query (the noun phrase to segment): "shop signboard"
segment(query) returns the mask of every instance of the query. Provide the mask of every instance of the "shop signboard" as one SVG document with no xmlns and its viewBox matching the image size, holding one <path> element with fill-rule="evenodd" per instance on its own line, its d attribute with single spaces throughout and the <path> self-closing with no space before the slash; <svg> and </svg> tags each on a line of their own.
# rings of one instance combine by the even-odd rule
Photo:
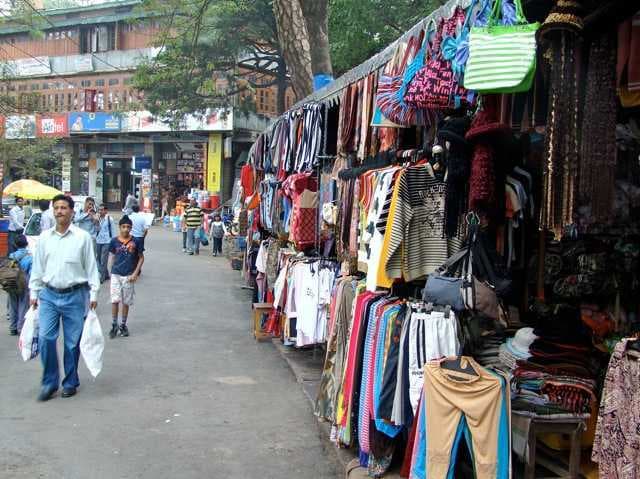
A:
<svg viewBox="0 0 640 479">
<path fill-rule="evenodd" d="M 68 122 L 69 128 L 71 134 L 77 133 L 114 132 L 120 132 L 121 128 L 121 114 L 114 114 L 102 112 L 74 112 L 69 114 Z"/>
<path fill-rule="evenodd" d="M 122 130 L 129 132 L 166 132 L 171 131 L 171 127 L 166 123 L 164 123 L 147 111 L 132 111 L 124 114 L 123 119 Z"/>
<path fill-rule="evenodd" d="M 228 109 L 221 108 L 217 109 L 208 109 L 203 115 L 187 115 L 183 121 L 182 121 L 180 130 L 185 131 L 231 131 L 233 128 L 233 109 Z"/>
<path fill-rule="evenodd" d="M 38 137 L 65 137 L 69 136 L 68 122 L 68 118 L 66 114 L 45 114 L 36 116 L 36 133 Z"/>
<path fill-rule="evenodd" d="M 222 158 L 222 133 L 210 133 L 209 138 L 207 151 L 206 188 L 209 192 L 217 193 L 221 190 Z"/>
<path fill-rule="evenodd" d="M 75 57 L 74 64 L 75 68 L 74 68 L 76 72 L 90 72 L 94 70 L 93 65 L 93 59 L 92 55 L 88 54 L 89 55 L 78 55 Z"/>
<path fill-rule="evenodd" d="M 36 119 L 35 115 L 11 115 L 6 117 L 5 124 L 5 139 L 13 139 L 36 138 Z"/>
<path fill-rule="evenodd" d="M 51 67 L 49 57 L 44 56 L 42 57 L 34 57 L 15 60 L 15 70 L 18 76 L 22 77 L 38 75 L 47 75 L 51 73 Z"/>
<path fill-rule="evenodd" d="M 62 156 L 61 172 L 62 182 L 62 192 L 71 192 L 71 157 L 68 153 Z"/>
<path fill-rule="evenodd" d="M 137 172 L 141 172 L 144 170 L 152 170 L 152 158 L 149 156 L 132 156 L 132 169 Z"/>
</svg>

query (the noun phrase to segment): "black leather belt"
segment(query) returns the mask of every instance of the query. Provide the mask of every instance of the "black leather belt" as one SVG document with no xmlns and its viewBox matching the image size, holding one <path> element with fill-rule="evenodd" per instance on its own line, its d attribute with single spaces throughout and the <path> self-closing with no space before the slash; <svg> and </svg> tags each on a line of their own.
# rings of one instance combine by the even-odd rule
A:
<svg viewBox="0 0 640 479">
<path fill-rule="evenodd" d="M 88 286 L 90 285 L 86 282 L 78 284 L 77 284 L 67 288 L 56 288 L 49 285 L 45 285 L 47 289 L 48 289 L 59 294 L 63 294 L 70 293 L 77 290 L 90 287 Z"/>
</svg>

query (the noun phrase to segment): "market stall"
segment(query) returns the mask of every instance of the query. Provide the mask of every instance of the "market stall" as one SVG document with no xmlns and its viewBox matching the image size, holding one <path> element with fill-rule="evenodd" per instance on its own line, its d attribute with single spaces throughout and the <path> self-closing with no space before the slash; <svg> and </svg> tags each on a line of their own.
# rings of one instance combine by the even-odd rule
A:
<svg viewBox="0 0 640 479">
<path fill-rule="evenodd" d="M 287 112 L 257 139 L 242 170 L 238 221 L 247 241 L 245 276 L 255 284 L 254 302 L 261 305 L 260 333 L 278 337 L 293 348 L 324 344 L 326 356 L 315 413 L 332 425 L 331 439 L 339 446 L 352 448 L 373 478 L 395 468 L 408 477 L 510 477 L 516 468 L 533 478 L 536 465 L 559 469 L 565 459 L 569 477 L 600 473 L 600 477 L 635 477 L 640 475 L 637 422 L 640 377 L 638 308 L 640 245 L 640 131 L 638 124 L 640 50 L 634 48 L 638 34 L 629 5 L 617 8 L 565 0 L 542 2 L 460 0 L 448 2 L 375 57 Z M 552 453 L 546 460 L 538 450 Z"/>
</svg>

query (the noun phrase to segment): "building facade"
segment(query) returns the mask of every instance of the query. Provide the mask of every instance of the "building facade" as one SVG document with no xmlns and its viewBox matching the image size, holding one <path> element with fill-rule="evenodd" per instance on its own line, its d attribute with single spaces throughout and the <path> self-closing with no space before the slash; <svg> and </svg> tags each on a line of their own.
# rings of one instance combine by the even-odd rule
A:
<svg viewBox="0 0 640 479">
<path fill-rule="evenodd" d="M 161 190 L 172 189 L 180 194 L 191 188 L 207 189 L 225 199 L 231 196 L 234 165 L 248 148 L 256 133 L 269 124 L 269 117 L 277 115 L 274 87 L 252 91 L 256 114 L 235 114 L 234 109 L 211 111 L 201 117 L 188 117 L 176 132 L 141 110 L 142 93 L 132 88 L 132 77 L 142 60 L 154 58 L 158 51 L 152 44 L 160 29 L 160 18 L 140 8 L 141 0 L 122 0 L 94 5 L 33 12 L 40 25 L 41 35 L 33 36 L 23 23 L 9 19 L 0 26 L 0 62 L 9 69 L 11 81 L 0 82 L 0 95 L 10 98 L 18 113 L 0 118 L 5 138 L 37 136 L 55 136 L 61 139 L 56 148 L 62 162 L 61 189 L 80 195 L 91 195 L 113 207 L 118 207 L 130 192 L 152 191 L 148 202 L 158 204 Z M 293 103 L 293 94 L 288 92 L 288 104 Z M 140 170 L 141 163 L 150 167 Z"/>
</svg>

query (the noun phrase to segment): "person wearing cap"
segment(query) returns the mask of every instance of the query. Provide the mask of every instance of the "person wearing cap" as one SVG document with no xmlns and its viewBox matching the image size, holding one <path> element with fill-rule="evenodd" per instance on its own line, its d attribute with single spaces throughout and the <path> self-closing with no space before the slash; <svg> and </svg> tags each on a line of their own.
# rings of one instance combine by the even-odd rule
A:
<svg viewBox="0 0 640 479">
<path fill-rule="evenodd" d="M 64 329 L 64 367 L 65 375 L 62 381 L 62 397 L 68 398 L 75 395 L 79 386 L 79 379 L 77 370 L 80 353 L 79 345 L 85 318 L 89 309 L 97 308 L 97 295 L 100 288 L 100 279 L 93 244 L 93 239 L 87 232 L 72 224 L 74 212 L 74 200 L 69 196 L 61 194 L 53 198 L 53 208 L 57 226 L 41 233 L 35 251 L 29 284 L 31 305 L 39 308 L 39 352 L 43 368 L 42 385 L 38 401 L 46 401 L 51 399 L 59 388 L 60 382 L 57 348 L 57 342 L 61 321 Z"/>
</svg>

